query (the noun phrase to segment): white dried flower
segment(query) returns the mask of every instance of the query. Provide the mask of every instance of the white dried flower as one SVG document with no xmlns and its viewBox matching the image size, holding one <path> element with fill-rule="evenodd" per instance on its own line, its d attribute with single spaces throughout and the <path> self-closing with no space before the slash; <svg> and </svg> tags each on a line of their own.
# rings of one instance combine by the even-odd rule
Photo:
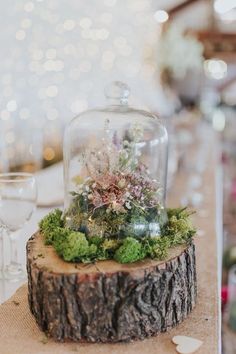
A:
<svg viewBox="0 0 236 354">
<path fill-rule="evenodd" d="M 131 206 L 129 202 L 126 202 L 125 205 L 127 209 L 131 209 Z"/>
</svg>

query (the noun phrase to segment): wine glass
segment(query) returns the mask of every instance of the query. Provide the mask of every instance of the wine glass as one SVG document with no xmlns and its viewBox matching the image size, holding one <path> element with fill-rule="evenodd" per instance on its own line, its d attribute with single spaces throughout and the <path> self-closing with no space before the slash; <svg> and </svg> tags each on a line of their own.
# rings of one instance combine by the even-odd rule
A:
<svg viewBox="0 0 236 354">
<path fill-rule="evenodd" d="M 36 207 L 37 193 L 36 182 L 34 176 L 29 173 L 18 172 L 14 173 L 6 173 L 0 174 L 0 225 L 2 237 L 1 239 L 2 249 L 2 275 L 4 279 L 18 280 L 26 276 L 22 266 L 18 261 L 18 251 L 17 246 L 18 232 L 25 224 L 30 219 L 32 214 Z M 5 248 L 4 246 L 5 236 L 10 238 L 10 263 L 6 266 L 4 258 Z"/>
</svg>

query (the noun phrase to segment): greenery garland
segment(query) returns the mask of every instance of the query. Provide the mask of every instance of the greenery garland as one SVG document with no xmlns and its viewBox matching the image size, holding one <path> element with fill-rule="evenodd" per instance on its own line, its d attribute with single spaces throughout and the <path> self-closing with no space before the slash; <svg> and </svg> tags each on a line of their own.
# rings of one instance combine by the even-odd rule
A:
<svg viewBox="0 0 236 354">
<path fill-rule="evenodd" d="M 58 255 L 68 262 L 75 262 L 90 263 L 95 261 L 113 259 L 120 263 L 130 263 L 149 258 L 158 260 L 162 260 L 167 257 L 169 249 L 179 245 L 191 243 L 192 239 L 196 232 L 191 222 L 190 217 L 192 213 L 185 208 L 167 209 L 167 221 L 162 227 L 160 236 L 137 238 L 131 236 L 123 238 L 106 238 L 99 236 L 87 236 L 81 232 L 75 231 L 67 227 L 61 210 L 57 209 L 45 216 L 39 223 L 40 231 L 43 235 L 45 245 L 49 245 L 54 247 Z"/>
</svg>

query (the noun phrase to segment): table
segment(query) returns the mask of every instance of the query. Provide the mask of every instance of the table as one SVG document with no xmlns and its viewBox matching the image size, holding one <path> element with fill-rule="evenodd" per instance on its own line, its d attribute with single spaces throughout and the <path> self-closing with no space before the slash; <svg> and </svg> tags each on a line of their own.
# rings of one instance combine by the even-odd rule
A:
<svg viewBox="0 0 236 354">
<path fill-rule="evenodd" d="M 170 339 L 175 335 L 188 335 L 199 339 L 203 341 L 203 346 L 199 349 L 198 354 L 219 354 L 221 350 L 220 322 L 221 324 L 220 311 L 220 282 L 221 278 L 219 261 L 221 238 L 221 210 L 220 175 L 218 168 L 218 154 L 216 148 L 216 137 L 212 132 L 208 132 L 209 147 L 211 146 L 210 152 L 207 158 L 207 167 L 203 174 L 203 183 L 202 192 L 204 195 L 204 200 L 201 208 L 194 217 L 194 222 L 198 230 L 198 235 L 195 240 L 196 246 L 198 286 L 198 302 L 196 308 L 183 323 L 169 332 L 140 342 L 135 342 L 127 345 L 121 344 L 106 345 L 96 344 L 91 345 L 79 344 L 60 344 L 49 342 L 47 346 L 40 345 L 40 353 L 48 353 L 55 352 L 63 354 L 73 351 L 77 351 L 81 354 L 99 353 L 130 354 L 138 353 L 159 354 L 168 354 L 175 353 L 175 348 Z M 174 206 L 179 206 L 179 198 L 186 186 L 186 171 L 182 171 L 177 176 L 169 193 L 169 205 Z M 37 221 L 49 210 L 40 208 L 34 216 L 31 222 L 27 227 L 25 231 L 28 237 L 37 228 Z M 14 288 L 9 288 L 4 295 L 8 297 Z M 11 341 L 16 340 L 17 334 L 12 335 Z M 37 353 L 35 352 L 29 352 L 25 349 L 25 354 Z M 4 285 L 0 282 L 0 289 Z M 8 302 L 5 308 L 11 304 Z"/>
<path fill-rule="evenodd" d="M 223 224 L 222 216 L 223 212 L 223 198 L 222 169 L 220 164 L 221 150 L 219 146 L 218 136 L 213 133 L 209 128 L 205 133 L 205 138 L 208 142 L 209 150 L 208 148 L 207 166 L 203 176 L 203 183 L 201 188 L 201 192 L 204 196 L 204 200 L 199 209 L 196 209 L 196 213 L 193 218 L 194 224 L 198 230 L 198 234 L 195 240 L 196 248 L 197 271 L 198 281 L 198 303 L 195 310 L 190 314 L 189 319 L 173 331 L 176 335 L 181 327 L 181 334 L 186 334 L 197 338 L 203 340 L 204 345 L 197 353 L 210 354 L 221 353 L 221 307 L 220 303 L 221 293 L 222 254 Z M 171 191 L 170 190 L 168 205 L 174 207 L 179 205 L 179 196 L 183 194 L 186 187 L 186 172 L 182 171 L 177 176 Z M 188 152 L 191 156 L 191 147 Z M 193 145 L 192 149 L 196 149 Z"/>
</svg>

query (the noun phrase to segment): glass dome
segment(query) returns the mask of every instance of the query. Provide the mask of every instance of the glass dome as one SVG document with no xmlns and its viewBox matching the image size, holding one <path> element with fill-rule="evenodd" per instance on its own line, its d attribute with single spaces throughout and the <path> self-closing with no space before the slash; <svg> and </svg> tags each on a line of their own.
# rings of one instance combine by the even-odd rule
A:
<svg viewBox="0 0 236 354">
<path fill-rule="evenodd" d="M 66 129 L 64 141 L 64 167 L 65 189 L 65 203 L 64 210 L 67 226 L 84 233 L 89 237 L 96 236 L 112 238 L 133 237 L 151 237 L 160 235 L 160 227 L 166 221 L 165 203 L 167 168 L 167 154 L 168 138 L 166 128 L 160 123 L 159 119 L 148 112 L 131 108 L 128 104 L 129 88 L 126 84 L 119 82 L 114 82 L 105 89 L 105 94 L 108 100 L 108 107 L 90 110 L 82 113 L 71 121 Z"/>
</svg>

